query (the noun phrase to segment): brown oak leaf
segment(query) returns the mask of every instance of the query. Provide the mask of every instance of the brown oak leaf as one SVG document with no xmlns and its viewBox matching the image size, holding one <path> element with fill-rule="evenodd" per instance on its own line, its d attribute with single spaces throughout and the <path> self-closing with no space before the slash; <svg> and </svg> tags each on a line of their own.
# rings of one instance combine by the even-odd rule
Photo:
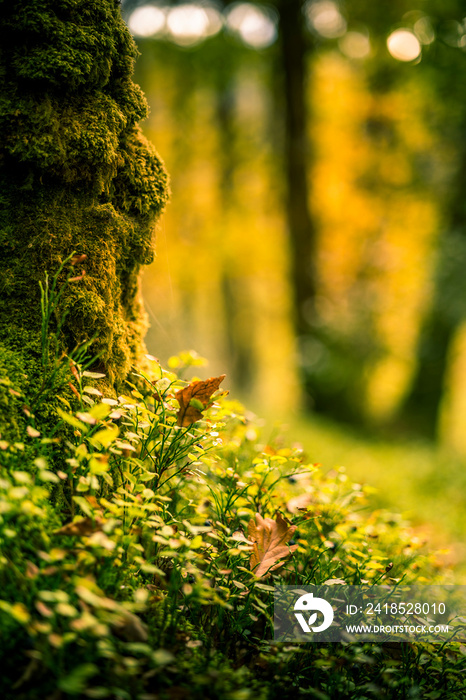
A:
<svg viewBox="0 0 466 700">
<path fill-rule="evenodd" d="M 212 403 L 211 398 L 212 394 L 216 391 L 226 375 L 224 374 L 218 377 L 212 377 L 206 380 L 201 380 L 195 381 L 177 392 L 174 397 L 178 400 L 180 407 L 177 416 L 177 425 L 181 427 L 186 427 L 194 423 L 202 418 L 202 412 Z"/>
<path fill-rule="evenodd" d="M 248 527 L 248 539 L 253 542 L 253 548 L 250 559 L 250 568 L 253 570 L 256 577 L 266 578 L 270 573 L 283 565 L 284 563 L 283 559 L 297 549 L 298 545 L 287 545 L 296 530 L 296 526 L 289 526 L 283 517 L 279 513 L 275 521 L 269 518 L 264 518 L 257 512 L 254 520 L 250 520 Z"/>
</svg>

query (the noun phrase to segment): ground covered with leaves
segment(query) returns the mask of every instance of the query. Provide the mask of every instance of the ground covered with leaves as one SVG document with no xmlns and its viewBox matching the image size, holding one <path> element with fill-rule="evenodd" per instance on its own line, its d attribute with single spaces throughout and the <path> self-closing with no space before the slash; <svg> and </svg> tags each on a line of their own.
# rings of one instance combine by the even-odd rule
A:
<svg viewBox="0 0 466 700">
<path fill-rule="evenodd" d="M 279 437 L 265 440 L 258 420 L 219 388 L 225 377 L 183 380 L 201 360 L 191 352 L 171 359 L 167 370 L 149 356 L 146 371 L 135 372 L 122 395 L 104 395 L 106 376 L 88 369 L 86 362 L 60 355 L 51 362 L 47 392 L 59 397 L 53 428 L 48 415 L 46 431 L 30 407 L 30 400 L 5 377 L 1 379 L 3 393 L 23 416 L 23 435 L 15 441 L 0 439 L 0 612 L 1 698 L 24 700 L 59 700 L 70 697 L 134 700 L 183 699 L 239 700 L 308 697 L 323 700 L 385 698 L 459 698 L 464 696 L 465 649 L 461 645 L 367 644 L 278 644 L 273 641 L 273 584 L 374 583 L 430 583 L 444 576 L 433 554 L 424 552 L 420 543 L 398 515 L 371 508 L 365 488 L 350 482 L 342 468 L 324 475 L 318 465 L 310 464 L 301 448 L 287 446 Z"/>
</svg>

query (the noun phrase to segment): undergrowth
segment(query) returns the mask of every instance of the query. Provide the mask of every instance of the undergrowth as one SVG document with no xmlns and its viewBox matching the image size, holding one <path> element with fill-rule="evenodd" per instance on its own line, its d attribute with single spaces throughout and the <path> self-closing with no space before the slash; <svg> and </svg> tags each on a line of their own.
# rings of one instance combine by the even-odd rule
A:
<svg viewBox="0 0 466 700">
<path fill-rule="evenodd" d="M 183 380 L 187 369 L 203 363 L 194 353 L 181 353 L 166 370 L 152 357 L 148 372 L 134 372 L 123 395 L 102 395 L 103 375 L 89 370 L 85 355 L 57 356 L 47 361 L 59 383 L 45 379 L 40 400 L 59 395 L 55 426 L 45 434 L 31 407 L 34 399 L 11 388 L 27 419 L 20 441 L 0 440 L 0 650 L 2 665 L 0 697 L 24 700 L 79 698 L 254 700 L 305 697 L 323 700 L 379 698 L 464 698 L 465 648 L 453 642 L 444 647 L 426 644 L 279 644 L 273 642 L 273 583 L 307 585 L 338 579 L 346 583 L 431 583 L 443 576 L 434 554 L 426 552 L 397 514 L 371 509 L 366 488 L 350 482 L 342 469 L 323 475 L 317 465 L 309 464 L 301 449 L 263 438 L 259 421 L 239 404 L 218 391 L 207 404 L 192 403 L 202 417 L 187 426 L 180 419 L 180 392 L 192 383 Z M 281 518 L 296 529 L 281 567 L 258 576 L 252 568 L 248 526 L 257 513 L 272 520 Z M 43 329 L 47 352 L 58 346 Z M 71 393 L 61 392 L 66 367 Z"/>
</svg>

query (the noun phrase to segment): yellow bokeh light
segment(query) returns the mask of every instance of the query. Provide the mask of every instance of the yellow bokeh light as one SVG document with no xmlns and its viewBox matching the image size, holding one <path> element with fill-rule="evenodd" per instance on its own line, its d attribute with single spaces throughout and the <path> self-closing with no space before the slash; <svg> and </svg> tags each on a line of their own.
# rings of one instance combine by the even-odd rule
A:
<svg viewBox="0 0 466 700">
<path fill-rule="evenodd" d="M 362 59 L 367 57 L 370 53 L 371 47 L 369 38 L 365 35 L 359 32 L 349 31 L 339 40 L 339 46 L 342 52 L 348 57 L 352 59 Z"/>
</svg>

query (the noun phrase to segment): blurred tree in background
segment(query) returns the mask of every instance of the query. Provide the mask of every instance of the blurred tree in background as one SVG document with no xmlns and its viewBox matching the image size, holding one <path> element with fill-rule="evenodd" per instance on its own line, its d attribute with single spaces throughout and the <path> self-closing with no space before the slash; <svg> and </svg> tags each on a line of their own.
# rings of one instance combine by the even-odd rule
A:
<svg viewBox="0 0 466 700">
<path fill-rule="evenodd" d="M 463 306 L 465 119 L 463 90 L 466 40 L 465 9 L 459 1 L 398 0 L 394 2 L 277 0 L 267 3 L 146 2 L 126 0 L 121 7 L 141 50 L 137 76 L 153 110 L 144 130 L 159 146 L 172 176 L 174 196 L 158 239 L 159 257 L 145 283 L 145 295 L 153 321 L 147 344 L 164 358 L 184 347 L 194 347 L 212 360 L 215 371 L 227 368 L 239 392 L 283 413 L 300 404 L 351 423 L 392 423 L 433 436 L 441 423 L 453 440 L 462 432 L 453 418 L 461 414 L 461 374 Z"/>
<path fill-rule="evenodd" d="M 433 125 L 445 150 L 451 156 L 449 177 L 440 182 L 441 190 L 438 195 L 441 217 L 435 254 L 435 272 L 433 289 L 427 312 L 423 320 L 418 353 L 418 363 L 411 386 L 403 405 L 403 418 L 428 437 L 435 437 L 438 431 L 443 397 L 448 388 L 448 371 L 453 359 L 454 345 L 460 338 L 462 324 L 466 318 L 466 131 L 466 102 L 464 92 L 466 77 L 466 54 L 457 47 L 464 47 L 464 3 L 458 2 L 441 3 L 432 2 L 432 31 L 438 37 L 422 66 L 433 92 L 433 100 L 442 106 L 440 116 Z"/>
</svg>

